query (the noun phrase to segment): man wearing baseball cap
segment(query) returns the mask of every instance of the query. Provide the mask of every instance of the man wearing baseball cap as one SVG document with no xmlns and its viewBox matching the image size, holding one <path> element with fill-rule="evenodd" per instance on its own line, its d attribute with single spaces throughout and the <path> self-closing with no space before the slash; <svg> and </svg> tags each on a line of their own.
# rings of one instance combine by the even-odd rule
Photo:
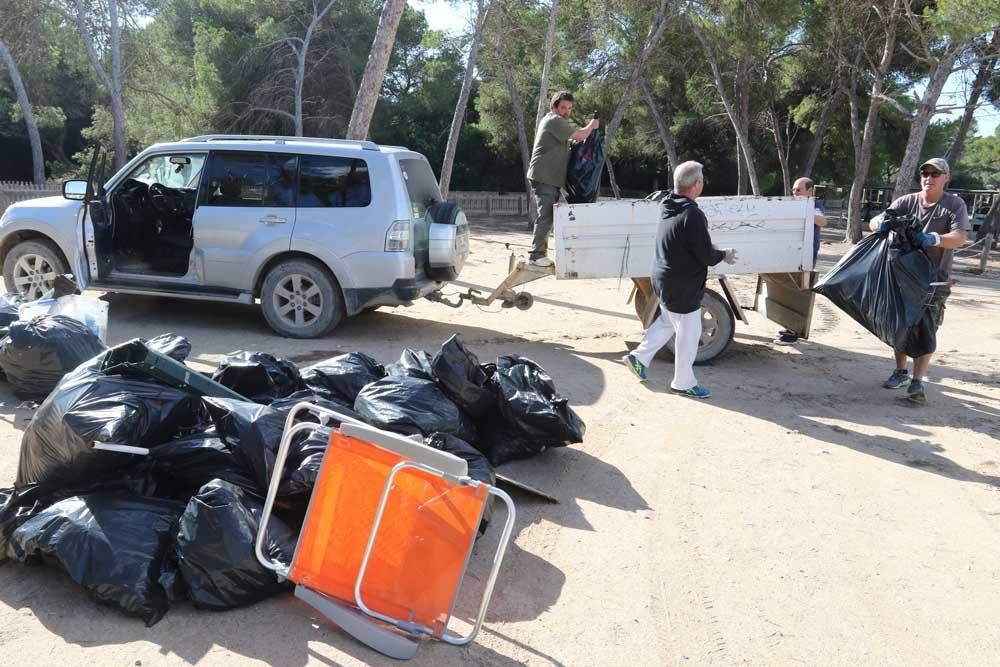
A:
<svg viewBox="0 0 1000 667">
<path fill-rule="evenodd" d="M 936 282 L 949 281 L 954 250 L 965 245 L 967 232 L 972 230 L 964 200 L 944 189 L 950 178 L 950 167 L 943 158 L 931 158 L 920 166 L 920 191 L 903 196 L 893 201 L 889 207 L 901 215 L 914 217 L 923 228 L 918 242 L 926 251 L 937 271 Z M 912 379 L 907 368 L 908 356 L 898 350 L 894 350 L 896 369 L 882 385 L 889 389 L 907 388 L 907 399 L 922 405 L 926 400 L 923 380 L 931 360 L 932 352 L 914 358 Z M 928 305 L 936 328 L 943 322 L 946 301 L 951 291 L 947 285 L 936 287 Z M 886 223 L 877 217 L 870 222 L 871 231 L 884 232 Z"/>
</svg>

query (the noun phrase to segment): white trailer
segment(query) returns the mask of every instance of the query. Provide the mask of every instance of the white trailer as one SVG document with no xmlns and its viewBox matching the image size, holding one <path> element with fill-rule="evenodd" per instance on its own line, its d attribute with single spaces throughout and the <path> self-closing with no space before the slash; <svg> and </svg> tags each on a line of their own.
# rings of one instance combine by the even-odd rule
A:
<svg viewBox="0 0 1000 667">
<path fill-rule="evenodd" d="M 721 263 L 709 269 L 710 275 L 718 278 L 722 294 L 707 288 L 703 304 L 703 331 L 697 362 L 712 360 L 724 351 L 733 338 L 736 317 L 748 324 L 746 316 L 726 280 L 727 275 L 759 275 L 754 309 L 783 326 L 808 338 L 813 298 L 809 290 L 813 274 L 814 203 L 811 198 L 751 197 L 701 197 L 696 202 L 705 214 L 713 243 L 720 248 L 735 248 L 737 257 L 735 264 Z M 641 200 L 607 200 L 589 204 L 557 204 L 554 209 L 555 273 L 557 279 L 630 278 L 636 285 L 630 298 L 644 327 L 649 325 L 660 311 L 649 277 L 655 253 L 655 236 L 662 209 L 661 202 L 653 197 Z"/>
<path fill-rule="evenodd" d="M 713 243 L 720 248 L 734 248 L 738 257 L 733 265 L 722 263 L 710 269 L 710 275 L 717 278 L 723 294 L 707 288 L 703 304 L 703 333 L 696 362 L 707 362 L 722 353 L 733 339 L 736 318 L 748 324 L 747 317 L 726 280 L 727 275 L 751 274 L 759 276 L 753 309 L 782 326 L 808 338 L 813 300 L 811 287 L 813 274 L 814 201 L 810 198 L 752 197 L 701 197 L 696 202 L 705 213 Z M 649 278 L 655 251 L 655 235 L 663 207 L 656 193 L 643 200 L 605 200 L 588 204 L 558 204 L 554 207 L 555 267 L 539 268 L 511 258 L 508 277 L 486 297 L 473 290 L 448 305 L 458 306 L 465 299 L 485 306 L 499 300 L 504 307 L 530 308 L 534 300 L 528 292 L 514 290 L 521 285 L 554 274 L 557 279 L 587 279 L 630 278 L 635 285 L 630 298 L 644 327 L 648 327 L 660 309 Z"/>
</svg>

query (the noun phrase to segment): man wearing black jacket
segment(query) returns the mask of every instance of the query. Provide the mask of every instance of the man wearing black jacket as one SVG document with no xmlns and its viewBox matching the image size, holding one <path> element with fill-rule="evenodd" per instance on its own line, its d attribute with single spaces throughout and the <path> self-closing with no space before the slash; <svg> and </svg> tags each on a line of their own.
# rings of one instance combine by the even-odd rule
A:
<svg viewBox="0 0 1000 667">
<path fill-rule="evenodd" d="M 675 191 L 664 201 L 662 217 L 657 229 L 655 258 L 651 270 L 652 286 L 660 301 L 660 314 L 647 330 L 640 345 L 623 360 L 641 381 L 646 380 L 648 367 L 657 351 L 676 335 L 674 377 L 670 386 L 672 391 L 695 398 L 709 398 L 712 392 L 697 383 L 693 370 L 702 331 L 701 305 L 707 277 L 707 268 L 723 261 L 732 264 L 735 260 L 735 250 L 718 250 L 712 245 L 705 216 L 695 202 L 704 187 L 703 167 L 699 162 L 689 161 L 678 165 L 674 172 Z"/>
</svg>

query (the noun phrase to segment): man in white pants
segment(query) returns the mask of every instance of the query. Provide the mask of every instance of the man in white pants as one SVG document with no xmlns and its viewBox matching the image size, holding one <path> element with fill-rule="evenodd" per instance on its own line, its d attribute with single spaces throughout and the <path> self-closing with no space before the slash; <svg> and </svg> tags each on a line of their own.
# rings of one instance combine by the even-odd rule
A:
<svg viewBox="0 0 1000 667">
<path fill-rule="evenodd" d="M 719 250 L 712 245 L 705 216 L 695 202 L 704 187 L 703 165 L 692 160 L 678 165 L 674 172 L 674 192 L 664 201 L 662 216 L 656 235 L 656 254 L 651 270 L 652 285 L 660 303 L 660 314 L 646 331 L 640 345 L 623 360 L 642 382 L 647 379 L 647 369 L 656 353 L 676 335 L 674 350 L 674 376 L 670 386 L 672 391 L 695 398 L 709 398 L 712 392 L 697 383 L 693 370 L 702 331 L 701 303 L 707 277 L 707 268 L 722 261 L 735 262 L 735 250 Z"/>
</svg>

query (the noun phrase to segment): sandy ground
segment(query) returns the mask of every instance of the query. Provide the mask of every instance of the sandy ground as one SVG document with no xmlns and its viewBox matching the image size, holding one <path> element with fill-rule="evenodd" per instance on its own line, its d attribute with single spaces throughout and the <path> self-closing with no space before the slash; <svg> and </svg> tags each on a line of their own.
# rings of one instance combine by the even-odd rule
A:
<svg viewBox="0 0 1000 667">
<path fill-rule="evenodd" d="M 655 362 L 649 383 L 639 384 L 618 359 L 642 334 L 626 300 L 629 282 L 542 280 L 530 286 L 536 302 L 530 311 L 446 307 L 430 302 L 357 316 L 324 340 L 296 341 L 274 337 L 253 308 L 112 295 L 110 342 L 174 330 L 192 339 L 195 361 L 211 363 L 234 349 L 257 349 L 300 361 L 357 349 L 392 362 L 404 347 L 434 349 L 454 332 L 485 361 L 505 352 L 524 354 L 542 363 L 588 425 L 585 443 L 505 467 L 507 472 L 559 496 L 555 506 L 519 494 L 516 531 L 484 629 L 475 644 L 464 649 L 426 642 L 413 664 L 540 665 L 1000 665 L 1000 324 L 998 279 L 961 275 L 942 327 L 927 408 L 913 408 L 879 385 L 892 369 L 888 348 L 822 299 L 818 299 L 812 340 L 791 348 L 771 344 L 776 327 L 753 313 L 725 355 L 696 372 L 716 394 L 707 402 L 669 394 L 670 362 Z M 153 628 L 93 603 L 58 570 L 9 563 L 0 567 L 0 665 L 131 666 L 174 665 L 326 665 L 389 664 L 286 595 L 243 610 L 213 614 L 179 603 Z M 528 239 L 524 223 L 496 220 L 476 225 L 471 262 L 462 277 L 467 285 L 494 286 L 506 272 L 506 242 L 524 244 Z M 33 411 L 0 385 L 0 484 L 14 479 L 20 436 Z M 827 233 L 821 259 L 828 268 L 845 249 L 836 230 Z M 490 543 L 477 546 L 472 578 L 482 585 Z M 468 617 L 475 593 L 467 590 L 460 604 Z"/>
</svg>

